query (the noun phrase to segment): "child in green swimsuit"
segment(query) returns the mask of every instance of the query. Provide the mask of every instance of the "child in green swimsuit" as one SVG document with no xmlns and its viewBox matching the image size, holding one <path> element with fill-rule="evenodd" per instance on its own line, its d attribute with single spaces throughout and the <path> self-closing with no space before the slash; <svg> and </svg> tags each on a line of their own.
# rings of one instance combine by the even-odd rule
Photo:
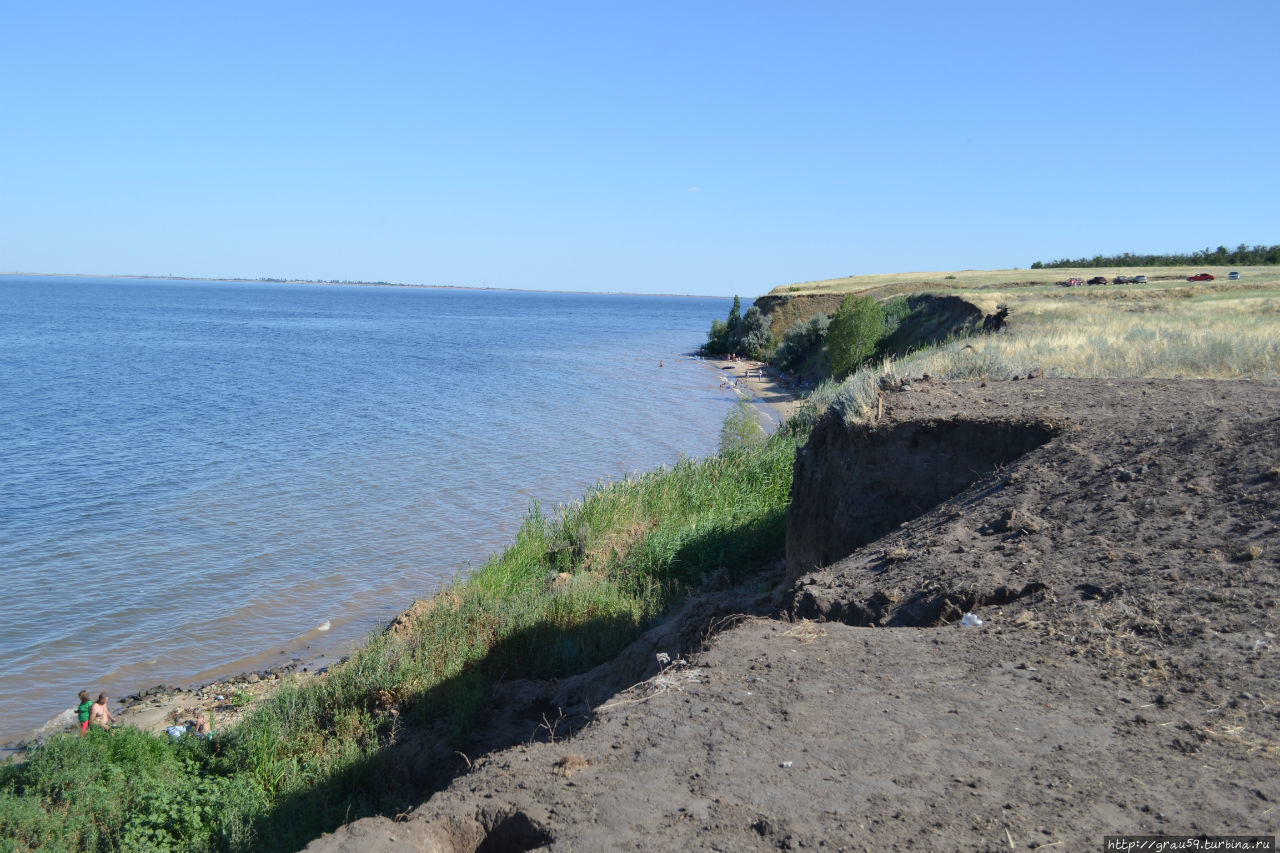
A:
<svg viewBox="0 0 1280 853">
<path fill-rule="evenodd" d="M 84 736 L 87 732 L 88 728 L 92 705 L 93 704 L 87 691 L 82 690 L 79 694 L 79 704 L 77 708 L 77 713 L 80 726 L 80 736 Z"/>
</svg>

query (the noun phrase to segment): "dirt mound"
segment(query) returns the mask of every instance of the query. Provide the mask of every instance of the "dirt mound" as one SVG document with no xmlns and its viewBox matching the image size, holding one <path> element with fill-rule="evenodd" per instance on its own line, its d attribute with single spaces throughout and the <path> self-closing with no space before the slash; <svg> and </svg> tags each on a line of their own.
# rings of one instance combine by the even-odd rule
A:
<svg viewBox="0 0 1280 853">
<path fill-rule="evenodd" d="M 788 540 L 816 540 L 815 521 L 829 530 L 857 529 L 868 513 L 881 520 L 896 505 L 887 488 L 924 503 L 938 488 L 970 478 L 966 488 L 883 537 L 879 548 L 867 548 L 803 577 L 793 591 L 793 612 L 800 617 L 834 619 L 860 625 L 932 625 L 953 621 L 965 610 L 1033 595 L 1056 600 L 1063 620 L 1079 614 L 1084 601 L 1108 603 L 1123 597 L 1161 615 L 1164 636 L 1179 635 L 1242 587 L 1255 591 L 1264 610 L 1277 593 L 1274 572 L 1255 577 L 1264 566 L 1274 567 L 1276 485 L 1269 473 L 1279 460 L 1277 384 L 1193 382 L 1081 382 L 1068 379 L 914 387 L 911 391 L 886 396 L 881 424 L 847 429 L 835 423 L 815 436 L 845 436 L 847 444 L 828 453 L 821 472 L 797 461 L 796 507 L 811 506 L 809 513 L 793 513 Z M 885 439 L 926 434 L 899 467 L 910 483 L 894 484 L 863 475 L 870 464 L 847 459 L 879 454 Z M 1002 427 L 1009 430 L 1005 458 L 994 458 L 985 438 Z M 789 573 L 802 572 L 789 551 Z M 1001 420 L 1000 412 L 1017 411 L 1016 420 Z M 1241 613 L 1230 609 L 1223 617 L 1237 622 Z"/>
<path fill-rule="evenodd" d="M 530 731 L 525 743 L 476 758 L 474 767 L 401 821 L 363 820 L 311 844 L 311 850 L 444 850 L 1099 849 L 1104 834 L 1274 834 L 1280 815 L 1280 638 L 1280 384 L 1036 380 L 1004 383 L 924 383 L 886 396 L 878 423 L 849 431 L 832 423 L 809 450 L 865 457 L 798 462 L 794 538 L 807 549 L 777 617 L 740 619 L 699 654 L 651 666 L 662 671 L 618 694 L 610 689 L 664 643 L 690 642 L 700 618 L 724 620 L 727 598 L 712 613 L 686 610 L 674 635 L 653 634 L 598 690 L 548 696 L 589 705 L 572 737 L 549 726 Z M 985 624 L 963 628 L 955 619 L 968 610 Z"/>
</svg>

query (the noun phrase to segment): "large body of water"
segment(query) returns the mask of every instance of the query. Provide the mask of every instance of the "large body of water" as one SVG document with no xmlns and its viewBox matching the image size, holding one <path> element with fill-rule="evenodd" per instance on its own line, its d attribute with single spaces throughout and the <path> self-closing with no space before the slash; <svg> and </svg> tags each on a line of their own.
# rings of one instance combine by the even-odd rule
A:
<svg viewBox="0 0 1280 853">
<path fill-rule="evenodd" d="M 246 283 L 0 276 L 0 584 L 6 599 L 0 637 L 0 741 L 22 738 L 74 705 L 79 689 L 119 696 L 159 683 L 186 684 L 301 659 L 322 664 L 509 542 L 533 500 L 548 506 L 576 498 L 595 482 L 715 452 L 721 422 L 734 398 L 707 364 L 689 356 L 730 303 L 718 299 Z"/>
</svg>

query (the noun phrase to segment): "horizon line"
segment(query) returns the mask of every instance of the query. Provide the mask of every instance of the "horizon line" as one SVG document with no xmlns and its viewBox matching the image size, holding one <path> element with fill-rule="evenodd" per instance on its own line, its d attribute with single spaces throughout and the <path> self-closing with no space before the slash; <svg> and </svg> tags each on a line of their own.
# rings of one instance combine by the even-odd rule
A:
<svg viewBox="0 0 1280 853">
<path fill-rule="evenodd" d="M 735 297 L 705 294 L 653 293 L 626 291 L 590 291 L 563 289 L 503 287 L 495 286 L 427 284 L 380 281 L 289 279 L 262 277 L 257 278 L 237 277 L 205 277 L 186 275 L 169 275 L 35 272 L 27 271 L 0 271 L 0 277 L 13 276 L 64 278 L 91 278 L 228 283 L 306 284 L 315 285 L 365 287 L 392 287 L 426 289 L 444 289 L 505 292 L 595 295 L 660 296 L 676 298 L 697 298 L 730 299 Z"/>
</svg>

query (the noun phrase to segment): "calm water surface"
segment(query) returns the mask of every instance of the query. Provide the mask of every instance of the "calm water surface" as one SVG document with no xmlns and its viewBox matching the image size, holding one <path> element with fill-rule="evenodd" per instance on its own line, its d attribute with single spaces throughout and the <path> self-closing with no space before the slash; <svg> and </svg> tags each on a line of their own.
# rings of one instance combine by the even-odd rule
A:
<svg viewBox="0 0 1280 853">
<path fill-rule="evenodd" d="M 0 276 L 0 583 L 9 600 L 0 627 L 0 741 L 22 738 L 71 707 L 80 688 L 120 696 L 157 683 L 185 684 L 300 659 L 321 664 L 509 542 L 532 500 L 548 505 L 574 499 L 596 481 L 715 452 L 720 424 L 734 398 L 710 367 L 688 356 L 729 300 L 369 287 Z"/>
</svg>

